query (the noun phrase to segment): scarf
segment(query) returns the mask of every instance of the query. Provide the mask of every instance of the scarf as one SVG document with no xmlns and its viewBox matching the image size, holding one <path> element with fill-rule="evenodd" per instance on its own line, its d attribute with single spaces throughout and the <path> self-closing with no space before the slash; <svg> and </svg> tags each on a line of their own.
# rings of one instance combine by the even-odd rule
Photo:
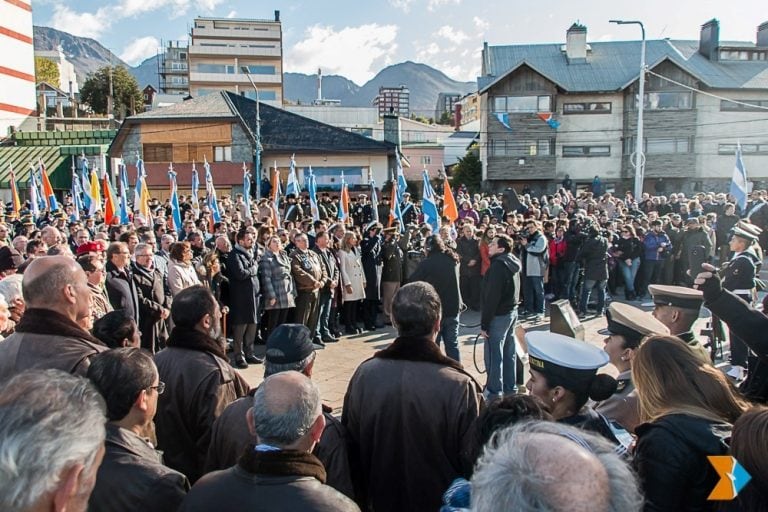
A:
<svg viewBox="0 0 768 512">
<path fill-rule="evenodd" d="M 104 346 L 104 344 L 69 318 L 53 310 L 41 308 L 30 308 L 25 310 L 23 315 L 16 327 L 16 332 L 26 332 L 34 334 L 69 337 L 84 340 L 94 344 Z"/>
<path fill-rule="evenodd" d="M 226 353 L 222 345 L 216 340 L 208 335 L 193 328 L 183 327 L 176 325 L 173 329 L 166 343 L 167 347 L 174 347 L 210 353 L 219 357 L 227 361 Z"/>
<path fill-rule="evenodd" d="M 255 446 L 252 444 L 247 447 L 237 464 L 248 473 L 260 475 L 279 476 L 310 476 L 325 484 L 326 480 L 326 472 L 320 460 L 310 453 L 296 450 L 264 451 L 256 451 Z"/>
</svg>

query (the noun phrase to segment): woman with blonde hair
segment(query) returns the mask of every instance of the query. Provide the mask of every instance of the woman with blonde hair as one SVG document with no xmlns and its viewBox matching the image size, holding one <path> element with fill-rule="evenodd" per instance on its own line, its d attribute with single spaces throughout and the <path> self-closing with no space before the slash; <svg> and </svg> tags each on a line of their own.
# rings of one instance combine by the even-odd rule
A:
<svg viewBox="0 0 768 512">
<path fill-rule="evenodd" d="M 361 334 L 361 330 L 357 325 L 357 313 L 360 303 L 365 297 L 365 289 L 366 283 L 362 265 L 361 254 L 359 247 L 359 237 L 353 232 L 349 231 L 344 234 L 339 252 L 339 256 L 344 316 L 346 334 Z"/>
<path fill-rule="evenodd" d="M 632 377 L 638 396 L 642 424 L 636 428 L 637 440 L 634 463 L 643 484 L 646 498 L 646 510 L 708 510 L 707 498 L 720 478 L 707 459 L 708 456 L 727 454 L 732 425 L 749 406 L 721 372 L 711 365 L 704 364 L 684 342 L 674 336 L 656 335 L 646 338 L 635 352 L 632 367 Z"/>
<path fill-rule="evenodd" d="M 168 268 L 168 282 L 170 290 L 173 296 L 177 295 L 182 290 L 192 286 L 201 284 L 196 271 L 192 262 L 193 255 L 190 242 L 185 241 L 172 243 L 169 250 L 170 258 Z"/>
</svg>

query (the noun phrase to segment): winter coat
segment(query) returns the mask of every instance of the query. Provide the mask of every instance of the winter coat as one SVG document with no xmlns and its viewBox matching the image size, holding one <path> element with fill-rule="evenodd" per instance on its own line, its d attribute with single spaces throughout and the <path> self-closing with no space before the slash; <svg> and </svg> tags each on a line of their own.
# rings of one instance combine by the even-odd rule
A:
<svg viewBox="0 0 768 512">
<path fill-rule="evenodd" d="M 199 278 L 193 265 L 171 259 L 168 266 L 168 284 L 172 295 L 174 296 L 184 289 L 196 285 L 200 284 Z"/>
<path fill-rule="evenodd" d="M 107 275 L 105 286 L 110 302 L 114 309 L 121 309 L 125 311 L 126 315 L 132 318 L 138 323 L 140 319 L 139 302 L 138 294 L 131 270 L 128 266 L 120 272 L 113 263 L 107 261 L 105 268 Z"/>
<path fill-rule="evenodd" d="M 665 259 L 667 254 L 673 253 L 674 249 L 668 236 L 663 231 L 657 234 L 652 229 L 646 233 L 643 241 L 644 251 L 644 259 L 648 261 L 655 261 Z M 657 252 L 662 243 L 666 243 L 665 251 L 661 252 Z"/>
<path fill-rule="evenodd" d="M 349 434 L 350 457 L 354 474 L 358 478 L 359 500 L 367 508 L 377 510 L 415 511 L 438 510 L 441 504 L 441 496 L 455 478 L 468 475 L 471 465 L 464 453 L 470 437 L 471 426 L 478 415 L 482 400 L 479 385 L 458 363 L 443 355 L 437 345 L 429 338 L 397 338 L 391 345 L 360 365 L 351 378 L 344 401 L 342 420 Z"/>
<path fill-rule="evenodd" d="M 546 273 L 549 261 L 548 246 L 548 240 L 541 232 L 533 233 L 524 247 L 525 264 L 524 269 L 525 277 L 543 277 Z"/>
<path fill-rule="evenodd" d="M 361 255 L 361 259 L 365 276 L 365 298 L 369 300 L 379 300 L 380 296 L 380 281 L 379 274 L 380 270 L 377 268 L 381 262 L 381 235 L 376 235 L 372 237 L 365 236 L 360 245 Z"/>
<path fill-rule="evenodd" d="M 253 324 L 258 322 L 259 294 L 260 288 L 258 272 L 258 260 L 255 252 L 248 253 L 244 248 L 237 246 L 228 254 L 227 269 L 229 284 L 230 308 L 229 322 L 233 325 L 246 324 Z"/>
<path fill-rule="evenodd" d="M 108 422 L 106 428 L 105 454 L 97 474 L 96 482 L 88 504 L 88 512 L 129 512 L 139 510 L 143 512 L 163 512 L 177 510 L 190 487 L 186 476 L 162 464 L 162 454 L 153 448 L 150 443 L 133 432 Z"/>
<path fill-rule="evenodd" d="M 568 251 L 567 243 L 564 238 L 556 239 L 558 238 L 554 238 L 549 241 L 549 252 L 550 264 L 553 268 L 557 266 L 564 261 L 563 259 Z"/>
<path fill-rule="evenodd" d="M 361 300 L 365 299 L 366 280 L 362 266 L 361 257 L 357 248 L 351 248 L 349 252 L 341 249 L 338 253 L 340 264 L 341 281 L 343 290 L 342 298 L 343 302 L 348 302 Z M 352 285 L 352 293 L 347 293 L 346 289 L 346 285 Z"/>
<path fill-rule="evenodd" d="M 261 278 L 261 290 L 265 309 L 270 310 L 291 308 L 295 306 L 295 286 L 291 272 L 291 260 L 283 250 L 277 254 L 267 250 L 260 260 L 259 267 L 259 274 Z M 276 299 L 276 304 L 270 305 L 271 299 Z"/>
<path fill-rule="evenodd" d="M 141 347 L 153 353 L 159 349 L 158 345 L 160 341 L 164 342 L 168 334 L 165 323 L 162 319 L 162 313 L 164 309 L 171 309 L 171 297 L 165 295 L 162 275 L 158 269 L 149 270 L 133 263 L 133 277 L 138 292 L 139 302 L 140 320 L 138 325 L 141 332 Z"/>
<path fill-rule="evenodd" d="M 477 277 L 481 274 L 481 258 L 479 245 L 479 241 L 475 238 L 469 238 L 462 236 L 456 240 L 456 251 L 460 258 L 460 276 Z M 475 265 L 470 267 L 469 262 L 475 260 Z"/>
<path fill-rule="evenodd" d="M 490 267 L 483 280 L 482 299 L 481 328 L 487 332 L 489 331 L 491 322 L 495 316 L 507 314 L 516 308 L 519 301 L 521 262 L 509 252 L 496 255 L 492 258 Z"/>
<path fill-rule="evenodd" d="M 403 258 L 403 251 L 395 240 L 392 239 L 382 244 L 381 258 L 383 263 L 381 281 L 384 282 L 394 282 L 398 284 L 402 282 Z"/>
<path fill-rule="evenodd" d="M 584 279 L 598 281 L 608 279 L 607 253 L 609 245 L 607 240 L 601 236 L 597 236 L 586 239 L 581 248 L 578 259 L 583 263 L 584 269 Z"/>
<path fill-rule="evenodd" d="M 440 298 L 443 318 L 452 318 L 458 316 L 462 302 L 459 281 L 459 265 L 452 255 L 441 252 L 432 252 L 421 262 L 410 277 L 409 282 L 423 281 L 432 285 Z"/>
<path fill-rule="evenodd" d="M 616 244 L 616 248 L 621 251 L 621 255 L 616 255 L 617 259 L 622 260 L 631 259 L 633 260 L 642 256 L 644 252 L 644 248 L 642 242 L 637 237 L 633 237 L 626 239 L 620 237 Z"/>
<path fill-rule="evenodd" d="M 732 425 L 683 414 L 669 414 L 652 422 L 639 425 L 636 429 L 637 439 L 633 462 L 640 478 L 646 501 L 644 511 L 688 511 L 711 510 L 711 503 L 706 500 L 720 478 L 714 468 L 707 460 L 707 456 L 728 454 L 727 442 L 731 434 Z"/>
</svg>

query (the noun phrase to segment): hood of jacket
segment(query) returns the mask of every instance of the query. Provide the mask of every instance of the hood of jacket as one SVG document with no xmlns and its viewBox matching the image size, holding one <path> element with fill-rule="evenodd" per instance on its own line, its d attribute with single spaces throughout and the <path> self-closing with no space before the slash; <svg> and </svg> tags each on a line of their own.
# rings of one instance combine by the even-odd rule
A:
<svg viewBox="0 0 768 512">
<path fill-rule="evenodd" d="M 732 429 L 732 425 L 726 422 L 717 422 L 703 418 L 684 414 L 669 414 L 655 421 L 638 426 L 637 431 L 640 435 L 644 429 L 661 428 L 666 430 L 690 446 L 702 453 L 713 454 L 727 454 Z"/>
<path fill-rule="evenodd" d="M 520 260 L 515 256 L 511 253 L 502 253 L 493 257 L 490 264 L 501 264 L 507 267 L 512 273 L 516 273 L 520 271 L 522 267 Z"/>
</svg>

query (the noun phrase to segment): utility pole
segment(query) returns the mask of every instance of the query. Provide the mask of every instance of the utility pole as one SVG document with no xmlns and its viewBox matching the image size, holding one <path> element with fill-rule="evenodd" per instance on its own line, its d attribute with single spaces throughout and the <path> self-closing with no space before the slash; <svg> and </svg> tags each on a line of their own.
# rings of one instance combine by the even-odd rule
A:
<svg viewBox="0 0 768 512">
<path fill-rule="evenodd" d="M 639 25 L 641 29 L 642 40 L 641 45 L 641 56 L 639 82 L 636 147 L 634 155 L 635 178 L 634 185 L 634 192 L 635 200 L 639 203 L 642 196 L 643 188 L 645 159 L 644 150 L 644 127 L 643 123 L 644 103 L 644 92 L 646 65 L 645 59 L 646 47 L 646 36 L 644 26 L 641 21 L 633 20 L 629 21 L 621 20 L 610 20 L 610 23 L 620 24 L 618 25 L 632 24 Z"/>
<path fill-rule="evenodd" d="M 241 66 L 241 70 L 247 77 L 255 91 L 256 95 L 256 126 L 254 156 L 253 161 L 254 171 L 253 175 L 254 177 L 257 201 L 261 199 L 261 181 L 262 177 L 261 166 L 261 156 L 262 150 L 260 128 L 260 121 L 259 91 L 252 78 L 248 66 Z"/>
</svg>

